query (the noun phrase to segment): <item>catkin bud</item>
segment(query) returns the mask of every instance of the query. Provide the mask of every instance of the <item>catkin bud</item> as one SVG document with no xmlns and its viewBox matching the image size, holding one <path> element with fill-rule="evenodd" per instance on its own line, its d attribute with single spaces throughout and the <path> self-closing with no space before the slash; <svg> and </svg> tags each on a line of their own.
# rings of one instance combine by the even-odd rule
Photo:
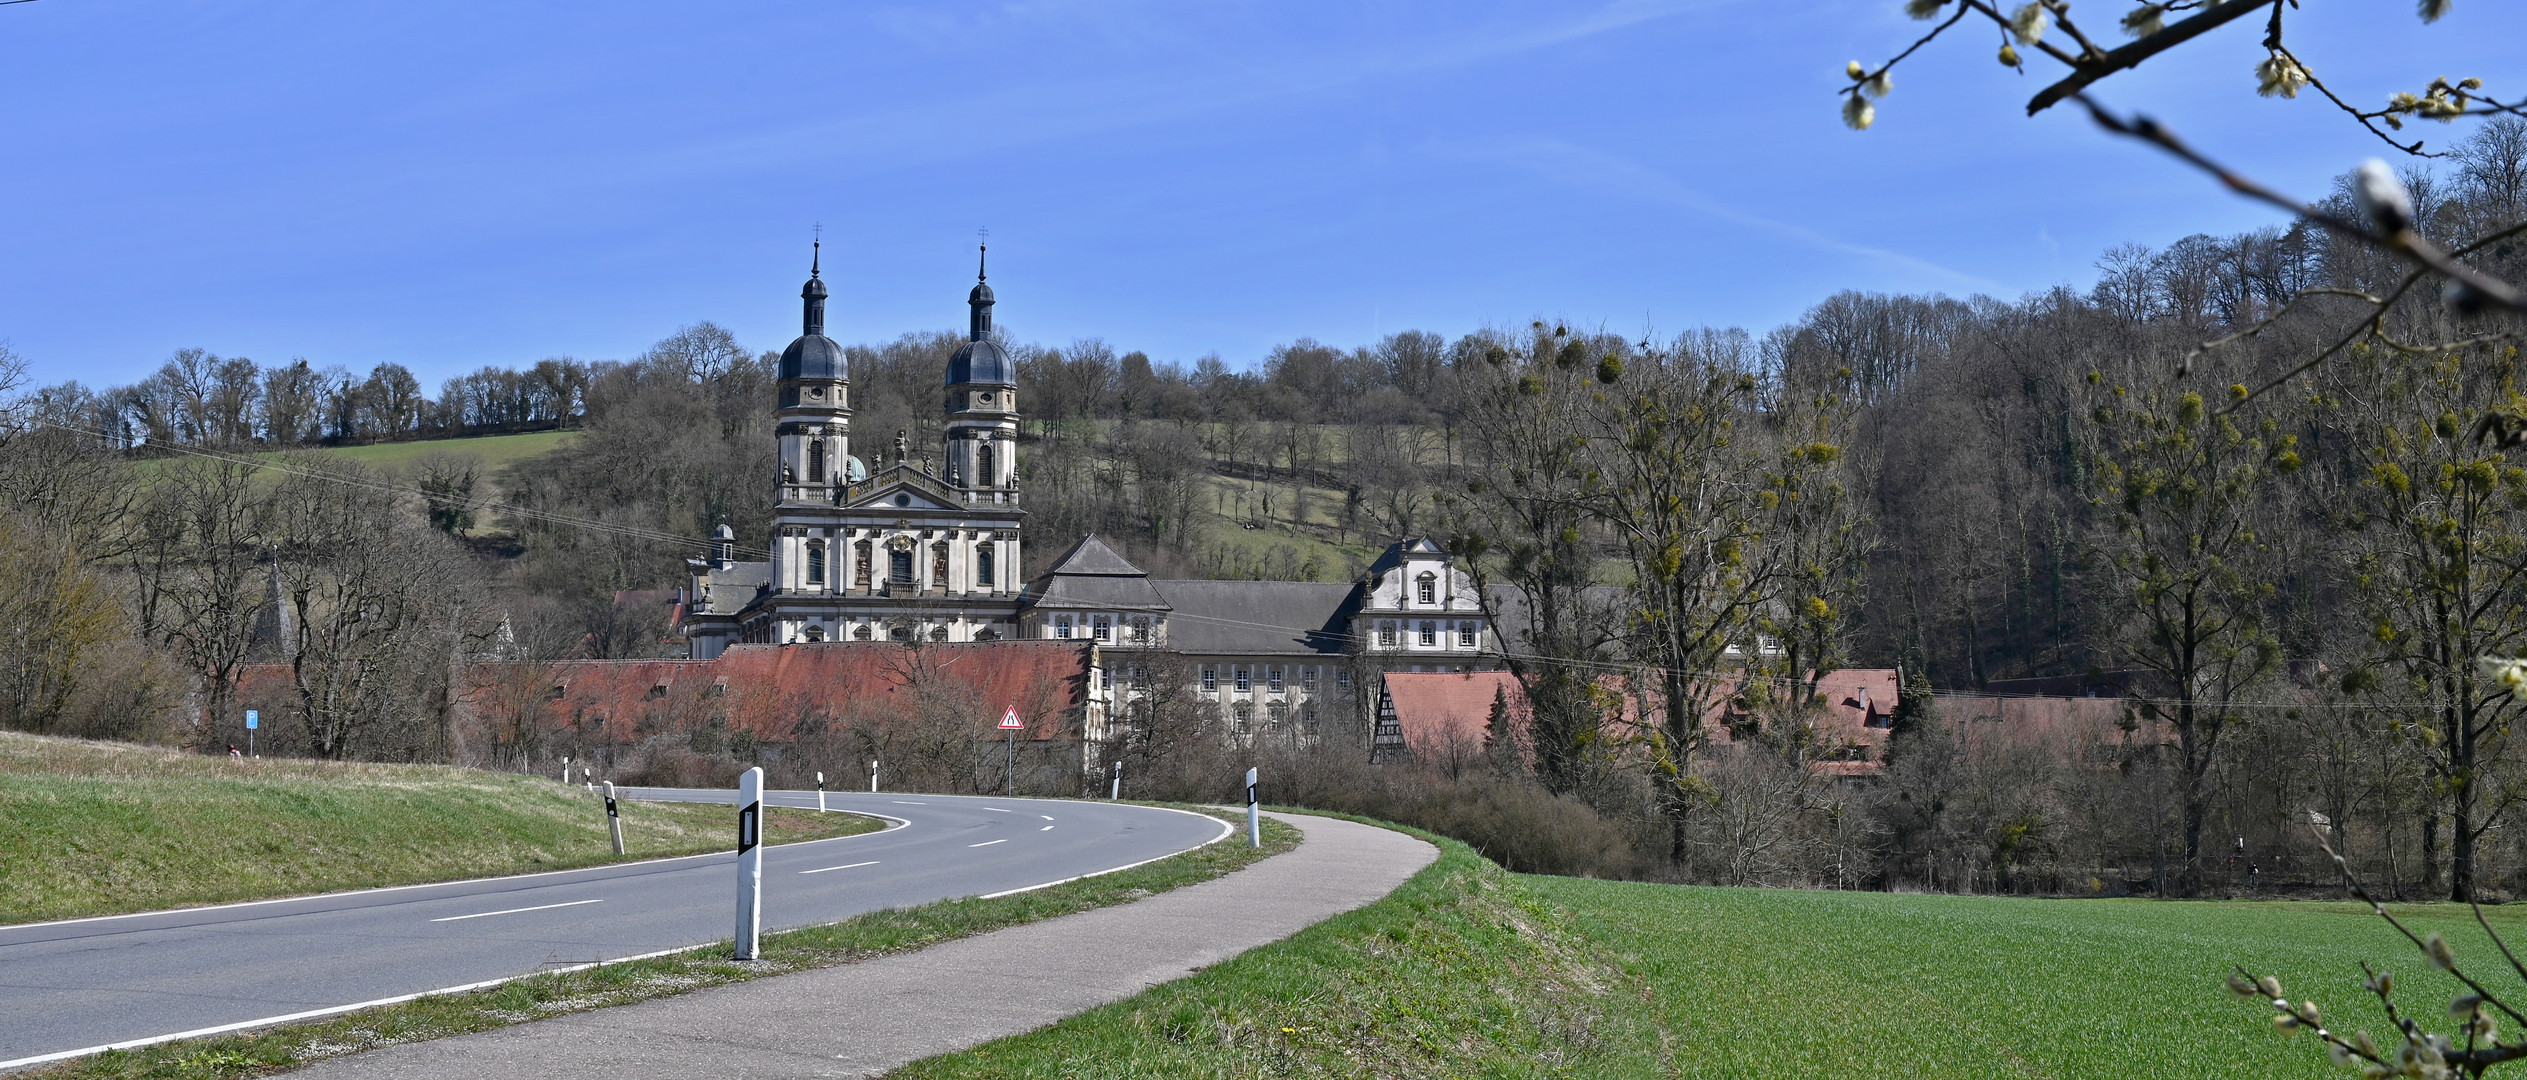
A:
<svg viewBox="0 0 2527 1080">
<path fill-rule="evenodd" d="M 2433 965 L 2443 970 L 2454 969 L 2453 950 L 2441 934 L 2433 933 L 2425 942 L 2424 949 Z"/>
</svg>

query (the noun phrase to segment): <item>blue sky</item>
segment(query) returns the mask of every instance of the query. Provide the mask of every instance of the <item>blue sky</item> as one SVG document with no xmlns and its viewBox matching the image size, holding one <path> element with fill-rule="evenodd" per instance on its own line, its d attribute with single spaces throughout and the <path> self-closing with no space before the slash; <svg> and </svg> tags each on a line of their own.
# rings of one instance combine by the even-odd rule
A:
<svg viewBox="0 0 2527 1080">
<path fill-rule="evenodd" d="M 2086 285 L 2103 248 L 2258 227 L 2278 219 L 2062 110 L 2029 120 L 2021 106 L 2043 80 L 2000 69 L 1988 31 L 1935 46 L 1901 70 L 1871 132 L 1846 131 L 1834 112 L 1843 62 L 1887 56 L 1919 30 L 1894 0 L 1619 0 L 1613 3 L 1049 0 L 1012 3 L 497 4 L 41 0 L 0 10 L 0 332 L 42 381 L 130 382 L 185 345 L 271 362 L 406 363 L 429 382 L 484 365 L 627 357 L 684 324 L 711 318 L 762 350 L 793 337 L 810 228 L 823 224 L 834 336 L 859 341 L 961 326 L 976 228 L 989 226 L 1002 324 L 1050 345 L 1089 335 L 1169 361 L 1216 353 L 1236 367 L 1299 335 L 1350 346 L 1407 327 L 1457 333 L 1544 315 L 1629 333 L 1713 324 L 1768 328 L 1839 289 L 2014 295 L 2062 282 Z M 2266 181 L 2309 194 L 2379 147 L 2319 101 L 2256 98 L 2257 20 L 2246 20 L 2106 87 L 2110 103 L 2147 109 Z M 2527 4 L 2472 0 L 2425 28 L 2405 0 L 2312 4 L 2294 16 L 2293 45 L 2328 79 L 2367 103 L 2441 73 L 2517 89 Z"/>
</svg>

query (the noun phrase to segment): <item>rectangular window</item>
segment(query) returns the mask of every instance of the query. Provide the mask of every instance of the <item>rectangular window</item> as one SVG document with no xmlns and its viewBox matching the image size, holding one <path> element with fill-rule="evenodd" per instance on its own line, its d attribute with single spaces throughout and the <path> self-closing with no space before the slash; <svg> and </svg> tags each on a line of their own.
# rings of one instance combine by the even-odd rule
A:
<svg viewBox="0 0 2527 1080">
<path fill-rule="evenodd" d="M 1266 678 L 1268 690 L 1274 693 L 1279 693 L 1285 690 L 1283 669 L 1279 666 L 1271 666 L 1266 669 Z"/>
<path fill-rule="evenodd" d="M 1136 617 L 1130 620 L 1130 637 L 1132 642 L 1136 644 L 1148 644 L 1151 640 L 1151 621 L 1145 617 Z"/>
<path fill-rule="evenodd" d="M 1250 692 L 1252 688 L 1251 671 L 1248 667 L 1239 666 L 1234 669 L 1234 688 L 1238 693 Z"/>
<path fill-rule="evenodd" d="M 1430 621 L 1424 621 L 1419 624 L 1419 645 L 1424 646 L 1435 646 L 1437 642 L 1437 623 Z"/>
<path fill-rule="evenodd" d="M 1312 692 L 1317 688 L 1318 672 L 1317 667 L 1309 666 L 1300 669 L 1300 680 L 1302 688 L 1307 691 Z"/>
<path fill-rule="evenodd" d="M 1377 633 L 1377 644 L 1382 647 L 1394 647 L 1397 643 L 1397 629 L 1394 623 L 1390 621 L 1382 621 L 1378 624 Z"/>
<path fill-rule="evenodd" d="M 1112 635 L 1111 619 L 1107 616 L 1100 615 L 1093 618 L 1092 624 L 1094 640 L 1101 642 L 1111 641 Z"/>
<path fill-rule="evenodd" d="M 1349 691 L 1352 687 L 1352 677 L 1349 669 L 1336 669 L 1336 683 L 1339 690 Z"/>
<path fill-rule="evenodd" d="M 1112 669 L 1100 666 L 1100 688 L 1109 690 L 1113 688 L 1114 682 Z"/>
<path fill-rule="evenodd" d="M 1457 629 L 1458 645 L 1463 648 L 1473 648 L 1479 644 L 1479 623 L 1471 622 L 1460 622 Z"/>
<path fill-rule="evenodd" d="M 1072 637 L 1072 622 L 1069 616 L 1059 616 L 1054 621 L 1053 628 L 1055 638 L 1067 639 Z"/>
<path fill-rule="evenodd" d="M 1200 669 L 1200 684 L 1203 692 L 1216 692 L 1219 688 L 1216 668 L 1205 666 Z"/>
</svg>

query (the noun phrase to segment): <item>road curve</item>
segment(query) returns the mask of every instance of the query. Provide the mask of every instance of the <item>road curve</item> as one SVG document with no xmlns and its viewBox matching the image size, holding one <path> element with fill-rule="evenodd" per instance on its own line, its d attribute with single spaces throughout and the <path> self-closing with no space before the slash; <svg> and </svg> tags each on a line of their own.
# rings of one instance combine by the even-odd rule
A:
<svg viewBox="0 0 2527 1080">
<path fill-rule="evenodd" d="M 729 937 L 734 917 L 734 855 L 726 852 L 583 869 L 76 920 L 0 926 L 0 1070 L 80 1053 L 315 1015 L 548 970 L 692 947 Z M 894 819 L 887 831 L 765 848 L 763 912 L 768 929 L 831 922 L 872 910 L 1032 888 L 1159 858 L 1222 838 L 1231 830 L 1219 820 L 1178 811 L 1100 802 L 882 793 L 828 793 L 827 806 Z M 731 802 L 731 790 L 625 789 L 628 798 L 662 801 Z M 767 792 L 771 805 L 813 808 L 815 792 Z"/>
</svg>

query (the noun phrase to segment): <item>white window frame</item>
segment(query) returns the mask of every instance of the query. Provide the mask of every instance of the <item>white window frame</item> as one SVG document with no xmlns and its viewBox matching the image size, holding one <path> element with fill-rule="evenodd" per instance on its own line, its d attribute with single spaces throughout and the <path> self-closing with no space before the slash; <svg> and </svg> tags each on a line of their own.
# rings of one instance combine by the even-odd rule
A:
<svg viewBox="0 0 2527 1080">
<path fill-rule="evenodd" d="M 1457 624 L 1457 643 L 1460 648 L 1475 648 L 1480 646 L 1480 622 L 1462 621 Z"/>
<path fill-rule="evenodd" d="M 1055 616 L 1053 623 L 1053 636 L 1058 639 L 1070 639 L 1073 635 L 1073 623 L 1071 617 L 1067 615 Z"/>
<path fill-rule="evenodd" d="M 1096 615 L 1091 618 L 1091 635 L 1094 640 L 1100 642 L 1109 642 L 1113 639 L 1112 628 L 1112 617 L 1105 615 Z"/>
<path fill-rule="evenodd" d="M 1241 693 L 1252 693 L 1252 668 L 1244 665 L 1238 665 L 1233 668 L 1233 686 L 1235 691 Z"/>
<path fill-rule="evenodd" d="M 1218 689 L 1218 672 L 1215 666 L 1205 665 L 1200 668 L 1200 682 L 1201 690 L 1206 693 L 1216 693 Z"/>
<path fill-rule="evenodd" d="M 1436 647 L 1438 637 L 1437 622 L 1432 620 L 1424 620 L 1419 623 L 1417 640 L 1422 647 Z"/>
</svg>

